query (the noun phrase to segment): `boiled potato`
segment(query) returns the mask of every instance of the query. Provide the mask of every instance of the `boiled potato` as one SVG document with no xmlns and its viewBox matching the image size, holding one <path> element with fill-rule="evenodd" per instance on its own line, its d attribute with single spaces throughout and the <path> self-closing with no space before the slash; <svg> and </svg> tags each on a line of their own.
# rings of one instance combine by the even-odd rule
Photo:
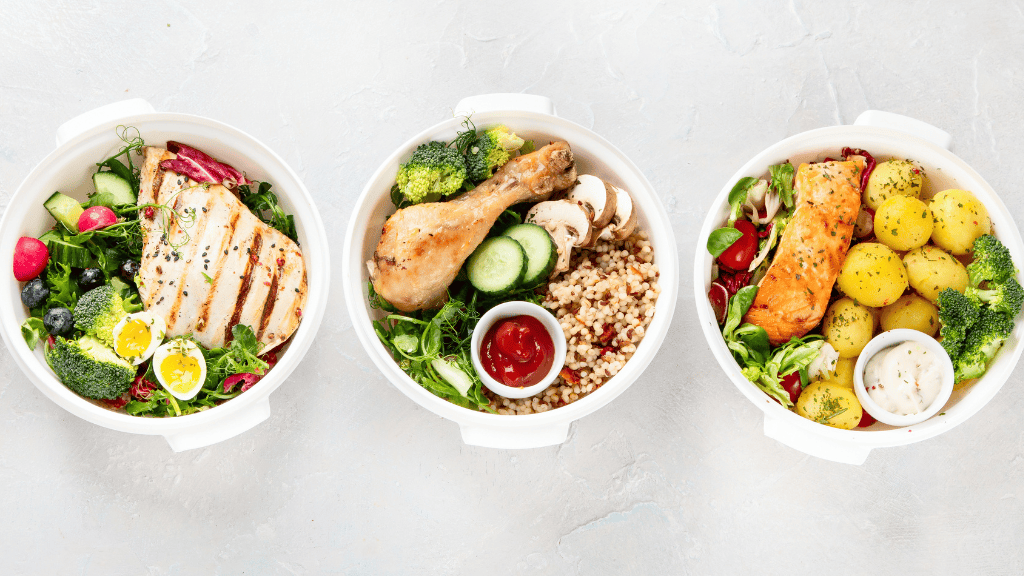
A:
<svg viewBox="0 0 1024 576">
<path fill-rule="evenodd" d="M 796 410 L 799 415 L 816 422 L 840 429 L 854 429 L 859 423 L 863 414 L 863 410 L 852 388 L 847 388 L 831 380 L 820 380 L 812 383 L 803 389 L 796 403 Z"/>
<path fill-rule="evenodd" d="M 850 358 L 841 358 L 837 361 L 835 375 L 831 380 L 844 387 L 854 389 L 854 371 L 858 356 Z"/>
<path fill-rule="evenodd" d="M 874 232 L 878 240 L 894 250 L 901 251 L 907 251 L 921 246 L 927 243 L 932 234 L 933 228 L 933 218 L 928 206 L 922 201 L 914 197 L 900 196 L 892 196 L 880 205 L 874 217 Z"/>
<path fill-rule="evenodd" d="M 932 200 L 930 206 L 934 222 L 934 227 L 931 236 L 933 243 L 955 255 L 964 255 L 972 250 L 975 239 L 991 232 L 991 224 L 987 210 L 983 204 L 969 191 L 952 189 L 939 192 Z"/>
<path fill-rule="evenodd" d="M 909 252 L 904 256 L 903 260 L 909 279 L 909 284 L 917 293 L 934 303 L 942 290 L 949 287 L 961 292 L 967 288 L 969 280 L 965 266 L 952 256 L 940 248 L 932 245 L 926 245 Z"/>
<path fill-rule="evenodd" d="M 908 294 L 882 309 L 881 320 L 881 330 L 886 331 L 902 328 L 912 329 L 934 337 L 940 326 L 937 307 L 931 302 L 916 294 Z"/>
<path fill-rule="evenodd" d="M 863 203 L 876 212 L 883 202 L 892 196 L 908 196 L 916 198 L 920 197 L 923 182 L 923 178 L 921 173 L 912 162 L 905 160 L 892 160 L 885 162 L 879 163 L 871 173 L 863 194 Z"/>
<path fill-rule="evenodd" d="M 841 298 L 831 305 L 825 315 L 822 326 L 822 333 L 827 341 L 839 354 L 841 358 L 849 358 L 858 356 L 863 348 L 873 336 L 874 320 L 869 308 L 858 303 L 849 298 Z"/>
<path fill-rule="evenodd" d="M 844 294 L 867 306 L 880 307 L 890 304 L 899 298 L 908 286 L 907 274 L 902 261 L 889 247 L 878 243 L 860 243 L 850 249 L 840 271 L 837 282 Z"/>
</svg>

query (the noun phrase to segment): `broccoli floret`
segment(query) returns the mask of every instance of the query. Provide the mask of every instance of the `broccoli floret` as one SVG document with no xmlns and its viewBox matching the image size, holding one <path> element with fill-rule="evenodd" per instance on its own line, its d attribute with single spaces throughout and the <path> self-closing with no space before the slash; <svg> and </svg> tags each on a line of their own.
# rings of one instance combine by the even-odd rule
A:
<svg viewBox="0 0 1024 576">
<path fill-rule="evenodd" d="M 466 177 L 466 165 L 464 157 L 456 149 L 447 147 L 444 143 L 435 141 L 420 145 L 413 153 L 409 161 L 400 166 L 396 179 L 399 189 L 408 201 L 415 203 L 426 201 L 435 201 L 442 196 L 452 195 L 460 190 Z"/>
<path fill-rule="evenodd" d="M 995 355 L 1014 328 L 1013 319 L 1004 313 L 985 308 L 981 310 L 978 321 L 974 324 L 968 332 L 961 353 L 954 361 L 955 375 L 956 382 L 979 377 L 985 373 L 987 364 Z"/>
<path fill-rule="evenodd" d="M 525 144 L 524 140 L 513 133 L 504 125 L 499 125 L 485 131 L 468 150 L 466 161 L 468 178 L 474 182 L 480 182 L 493 176 L 494 170 L 505 164 L 511 158 L 511 153 L 520 149 Z"/>
<path fill-rule="evenodd" d="M 117 323 L 127 314 L 123 307 L 123 299 L 111 285 L 104 285 L 84 293 L 80 298 L 74 310 L 75 327 L 99 339 L 108 346 L 113 346 L 113 337 L 112 332 Z"/>
<path fill-rule="evenodd" d="M 980 313 L 980 307 L 978 302 L 951 288 L 945 288 L 939 295 L 937 299 L 939 306 L 939 318 L 942 325 L 940 332 L 942 339 L 941 344 L 955 364 L 969 330 L 978 320 Z"/>
<path fill-rule="evenodd" d="M 971 285 L 977 287 L 983 282 L 1002 283 L 1014 274 L 1014 267 L 1009 250 L 996 238 L 991 235 L 983 235 L 975 240 L 973 248 L 973 262 L 966 267 Z"/>
<path fill-rule="evenodd" d="M 137 369 L 96 338 L 87 335 L 77 340 L 67 340 L 62 337 L 57 337 L 53 346 L 47 352 L 47 361 L 61 381 L 70 389 L 82 396 L 98 399 L 116 399 L 129 390 Z"/>
<path fill-rule="evenodd" d="M 990 289 L 985 289 L 970 287 L 965 291 L 965 295 L 984 303 L 994 311 L 1003 313 L 1014 319 L 1024 304 L 1024 289 L 1016 279 L 1010 277 L 1005 282 L 992 286 L 990 282 Z"/>
</svg>

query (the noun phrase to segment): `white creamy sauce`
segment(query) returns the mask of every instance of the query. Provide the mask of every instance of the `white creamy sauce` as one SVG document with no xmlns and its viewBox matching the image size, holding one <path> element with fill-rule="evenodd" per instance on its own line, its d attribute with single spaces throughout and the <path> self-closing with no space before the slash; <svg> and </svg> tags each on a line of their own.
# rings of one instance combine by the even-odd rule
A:
<svg viewBox="0 0 1024 576">
<path fill-rule="evenodd" d="M 942 371 L 940 365 L 932 352 L 919 343 L 910 341 L 879 351 L 869 360 L 865 368 L 864 379 L 865 388 L 872 399 L 883 409 L 893 414 L 902 415 L 919 414 L 928 408 L 936 398 L 941 388 Z"/>
</svg>

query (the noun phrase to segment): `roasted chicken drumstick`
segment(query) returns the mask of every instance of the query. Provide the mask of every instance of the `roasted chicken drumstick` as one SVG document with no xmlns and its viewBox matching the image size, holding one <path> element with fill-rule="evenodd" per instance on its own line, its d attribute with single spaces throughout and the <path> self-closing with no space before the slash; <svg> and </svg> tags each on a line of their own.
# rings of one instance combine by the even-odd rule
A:
<svg viewBox="0 0 1024 576">
<path fill-rule="evenodd" d="M 511 205 L 528 200 L 536 202 L 547 199 L 554 192 L 572 187 L 577 177 L 573 155 L 566 141 L 551 143 L 532 153 L 514 158 L 498 170 L 493 177 L 461 196 L 450 201 L 418 204 L 397 211 L 384 224 L 381 238 L 371 260 L 367 264 L 375 291 L 400 310 L 409 311 L 439 307 L 446 301 L 448 288 L 464 262 L 481 242 L 502 212 Z"/>
</svg>

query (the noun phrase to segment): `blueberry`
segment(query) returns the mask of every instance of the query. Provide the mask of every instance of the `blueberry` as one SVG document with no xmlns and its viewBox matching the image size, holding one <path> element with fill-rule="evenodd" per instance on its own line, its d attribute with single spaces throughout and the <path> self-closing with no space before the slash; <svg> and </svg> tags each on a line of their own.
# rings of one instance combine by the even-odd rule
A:
<svg viewBox="0 0 1024 576">
<path fill-rule="evenodd" d="M 87 291 L 100 286 L 104 284 L 105 280 L 103 273 L 99 268 L 86 268 L 81 273 L 78 280 L 78 286 L 83 291 Z"/>
<path fill-rule="evenodd" d="M 54 336 L 67 336 L 73 331 L 74 327 L 73 315 L 69 309 L 62 307 L 56 307 L 48 310 L 43 317 L 43 323 L 48 333 Z"/>
<path fill-rule="evenodd" d="M 134 282 L 135 276 L 139 273 L 140 267 L 140 263 L 132 260 L 126 260 L 121 265 L 119 269 L 123 279 L 129 282 Z"/>
<path fill-rule="evenodd" d="M 45 283 L 41 278 L 36 278 L 26 284 L 21 293 L 21 299 L 25 306 L 29 308 L 34 308 L 40 306 L 48 297 L 50 292 Z"/>
</svg>

